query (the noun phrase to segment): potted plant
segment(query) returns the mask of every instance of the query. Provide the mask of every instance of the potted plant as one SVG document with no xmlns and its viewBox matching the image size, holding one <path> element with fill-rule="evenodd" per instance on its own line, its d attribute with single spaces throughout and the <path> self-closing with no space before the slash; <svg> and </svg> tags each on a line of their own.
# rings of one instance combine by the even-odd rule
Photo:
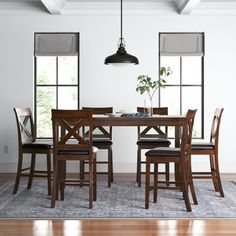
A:
<svg viewBox="0 0 236 236">
<path fill-rule="evenodd" d="M 136 89 L 136 91 L 140 93 L 141 95 L 146 92 L 148 95 L 149 100 L 150 104 L 150 115 L 152 115 L 152 103 L 153 97 L 158 88 L 165 88 L 166 81 L 165 79 L 172 74 L 172 71 L 170 67 L 161 67 L 160 70 L 160 78 L 157 80 L 152 80 L 152 78 L 147 75 L 140 75 L 137 77 L 137 81 L 138 83 Z"/>
</svg>

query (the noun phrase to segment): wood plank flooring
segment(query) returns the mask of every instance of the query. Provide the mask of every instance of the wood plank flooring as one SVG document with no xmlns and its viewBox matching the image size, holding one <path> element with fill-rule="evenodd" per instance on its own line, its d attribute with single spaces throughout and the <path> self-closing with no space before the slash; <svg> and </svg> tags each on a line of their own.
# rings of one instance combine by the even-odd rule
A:
<svg viewBox="0 0 236 236">
<path fill-rule="evenodd" d="M 156 235 L 161 236 L 180 236 L 184 235 L 199 236 L 216 236 L 220 235 L 224 236 L 231 235 L 236 235 L 236 229 L 235 220 L 150 220 L 144 219 L 146 220 L 23 220 L 25 221 L 19 220 L 16 221 L 12 220 L 4 220 L 0 221 L 0 235 L 3 236 L 26 236 L 30 235 L 35 236 L 85 236 L 89 235 L 94 236 L 109 236 L 107 235 L 116 236 L 152 236 Z"/>
<path fill-rule="evenodd" d="M 163 236 L 216 236 L 220 235 L 224 236 L 231 235 L 236 235 L 236 219 L 209 219 L 205 220 L 197 219 L 192 220 L 190 219 L 167 219 L 169 220 L 163 219 L 117 219 L 115 220 L 107 219 L 71 220 L 9 220 L 0 220 L 0 236 L 76 236 L 85 236 L 89 235 L 94 236 L 124 236 L 142 236 L 140 235 L 148 236 L 152 236 L 156 235 Z M 14 175 L 10 174 L 0 174 L 0 186 L 10 179 L 14 179 Z M 118 176 L 121 180 L 134 179 L 133 175 L 123 175 Z M 222 175 L 222 179 L 235 179 L 235 175 Z"/>
</svg>

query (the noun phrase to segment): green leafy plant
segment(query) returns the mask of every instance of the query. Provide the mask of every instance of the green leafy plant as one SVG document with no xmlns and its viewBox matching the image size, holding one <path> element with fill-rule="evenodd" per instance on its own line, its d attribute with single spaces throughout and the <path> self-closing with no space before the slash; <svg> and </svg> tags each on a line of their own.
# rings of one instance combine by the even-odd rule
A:
<svg viewBox="0 0 236 236">
<path fill-rule="evenodd" d="M 172 71 L 170 67 L 161 67 L 160 70 L 160 78 L 157 80 L 152 80 L 152 78 L 147 75 L 140 75 L 137 77 L 137 81 L 138 83 L 136 89 L 136 91 L 140 93 L 141 95 L 146 92 L 147 92 L 150 100 L 151 102 L 155 93 L 158 88 L 164 88 L 166 83 L 166 77 L 170 76 L 172 73 Z"/>
</svg>

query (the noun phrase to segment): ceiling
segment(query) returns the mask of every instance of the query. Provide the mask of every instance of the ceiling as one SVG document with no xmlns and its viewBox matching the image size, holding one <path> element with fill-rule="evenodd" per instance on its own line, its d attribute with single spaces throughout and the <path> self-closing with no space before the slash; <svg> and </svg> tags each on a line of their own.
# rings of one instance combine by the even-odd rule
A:
<svg viewBox="0 0 236 236">
<path fill-rule="evenodd" d="M 0 0 L 0 15 L 25 14 L 40 14 L 63 15 L 97 14 L 119 14 L 120 0 Z M 218 15 L 236 15 L 236 0 L 123 0 L 123 9 L 126 14 L 150 14 L 165 15 L 172 14 L 187 15 L 212 15 L 210 14 Z"/>
</svg>

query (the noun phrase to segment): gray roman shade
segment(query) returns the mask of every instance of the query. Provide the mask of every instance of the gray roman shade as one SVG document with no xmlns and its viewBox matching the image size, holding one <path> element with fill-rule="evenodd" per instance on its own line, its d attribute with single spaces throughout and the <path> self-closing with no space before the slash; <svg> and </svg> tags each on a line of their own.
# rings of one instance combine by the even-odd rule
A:
<svg viewBox="0 0 236 236">
<path fill-rule="evenodd" d="M 204 54 L 204 34 L 202 33 L 161 33 L 160 36 L 160 55 L 165 56 L 203 56 Z"/>
<path fill-rule="evenodd" d="M 36 33 L 35 36 L 35 56 L 74 56 L 78 55 L 78 34 L 74 33 Z"/>
</svg>

